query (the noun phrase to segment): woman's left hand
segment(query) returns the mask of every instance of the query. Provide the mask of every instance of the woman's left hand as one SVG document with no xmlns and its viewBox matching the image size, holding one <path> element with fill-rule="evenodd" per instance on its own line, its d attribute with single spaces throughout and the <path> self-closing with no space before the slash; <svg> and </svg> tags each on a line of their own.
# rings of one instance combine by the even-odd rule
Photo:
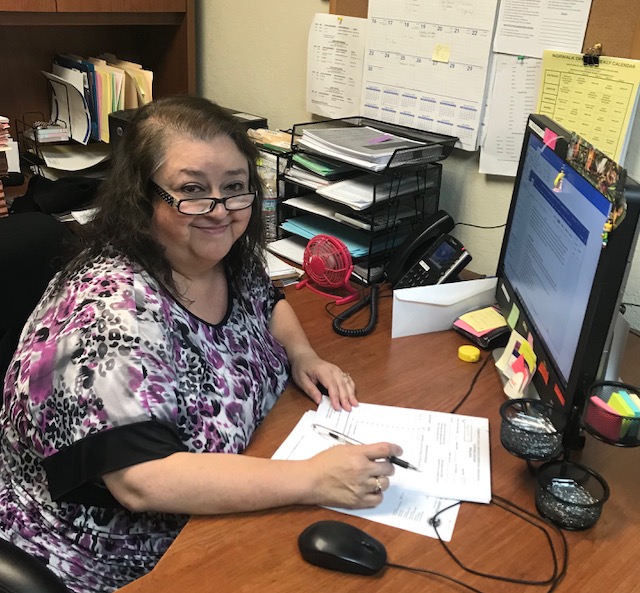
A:
<svg viewBox="0 0 640 593">
<path fill-rule="evenodd" d="M 355 393 L 355 384 L 350 375 L 337 366 L 319 357 L 313 352 L 299 356 L 292 364 L 292 374 L 295 382 L 316 404 L 320 403 L 323 393 L 320 386 L 327 390 L 332 406 L 335 410 L 343 409 L 350 412 L 352 407 L 359 405 Z"/>
</svg>

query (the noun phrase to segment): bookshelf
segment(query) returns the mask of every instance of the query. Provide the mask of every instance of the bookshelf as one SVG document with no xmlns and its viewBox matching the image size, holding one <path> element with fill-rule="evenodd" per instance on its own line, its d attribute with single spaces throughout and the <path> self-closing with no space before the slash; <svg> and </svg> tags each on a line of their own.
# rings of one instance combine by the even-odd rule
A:
<svg viewBox="0 0 640 593">
<path fill-rule="evenodd" d="M 41 70 L 50 70 L 53 53 L 69 53 L 86 56 L 107 52 L 115 53 L 119 58 L 140 63 L 154 72 L 154 96 L 196 92 L 195 0 L 1 0 L 0 5 L 0 61 L 3 70 L 2 99 L 0 113 L 11 119 L 11 136 L 16 137 L 15 121 L 29 112 L 42 112 L 47 119 L 50 111 L 50 90 Z"/>
</svg>

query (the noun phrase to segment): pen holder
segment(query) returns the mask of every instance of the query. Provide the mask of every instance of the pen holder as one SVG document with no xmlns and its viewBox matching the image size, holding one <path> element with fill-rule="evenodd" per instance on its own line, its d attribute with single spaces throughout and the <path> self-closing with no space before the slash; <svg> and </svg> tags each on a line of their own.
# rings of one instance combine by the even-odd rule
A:
<svg viewBox="0 0 640 593">
<path fill-rule="evenodd" d="M 595 383 L 589 388 L 582 421 L 586 430 L 595 437 L 609 444 L 625 447 L 634 447 L 640 445 L 640 400 L 637 396 L 640 392 L 638 387 L 618 382 L 604 381 Z"/>
<path fill-rule="evenodd" d="M 582 530 L 592 527 L 600 517 L 603 505 L 609 497 L 609 488 L 605 480 L 593 470 L 573 462 L 565 461 L 552 461 L 544 464 L 537 470 L 537 485 L 535 501 L 538 512 L 560 528 L 571 530 Z"/>
<path fill-rule="evenodd" d="M 516 456 L 529 461 L 547 461 L 558 457 L 562 452 L 563 433 L 566 422 L 566 417 L 552 406 L 536 399 L 523 398 L 510 400 L 503 403 L 500 409 L 501 419 L 501 442 L 505 449 Z"/>
</svg>

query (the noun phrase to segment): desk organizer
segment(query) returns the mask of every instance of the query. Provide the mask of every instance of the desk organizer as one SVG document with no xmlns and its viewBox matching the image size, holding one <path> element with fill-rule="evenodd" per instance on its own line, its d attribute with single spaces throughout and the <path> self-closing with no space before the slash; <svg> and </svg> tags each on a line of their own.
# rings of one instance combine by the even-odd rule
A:
<svg viewBox="0 0 640 593">
<path fill-rule="evenodd" d="M 535 501 L 538 512 L 543 516 L 561 528 L 571 530 L 582 530 L 592 527 L 600 517 L 603 505 L 609 497 L 609 488 L 605 480 L 593 470 L 573 462 L 567 461 L 552 461 L 544 464 L 537 470 L 537 485 Z"/>
<path fill-rule="evenodd" d="M 634 447 L 640 445 L 640 407 L 639 388 L 634 386 L 618 382 L 603 381 L 594 383 L 589 389 L 582 422 L 586 430 L 597 438 L 609 444 L 626 447 Z"/>
<path fill-rule="evenodd" d="M 502 420 L 501 425 L 501 442 L 505 449 L 516 456 L 529 461 L 546 461 L 559 457 L 563 449 L 563 433 L 566 422 L 566 417 L 552 406 L 537 399 L 522 398 L 518 399 L 508 400 L 501 405 L 500 412 Z"/>
</svg>

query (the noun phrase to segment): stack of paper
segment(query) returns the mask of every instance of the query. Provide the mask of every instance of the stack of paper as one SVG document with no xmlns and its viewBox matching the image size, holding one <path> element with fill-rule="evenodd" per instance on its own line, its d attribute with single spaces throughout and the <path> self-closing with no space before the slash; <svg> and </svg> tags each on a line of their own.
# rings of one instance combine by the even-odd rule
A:
<svg viewBox="0 0 640 593">
<path fill-rule="evenodd" d="M 489 419 L 438 412 L 362 403 L 350 412 L 334 410 L 325 396 L 316 412 L 307 412 L 274 455 L 275 459 L 307 459 L 332 446 L 341 446 L 316 427 L 336 431 L 362 443 L 386 441 L 400 445 L 403 450 L 402 458 L 421 469 L 417 471 L 398 467 L 380 505 L 374 509 L 358 511 L 335 509 L 347 513 L 433 537 L 435 533 L 428 520 L 442 508 L 450 505 L 452 500 L 459 500 L 488 503 L 491 498 Z M 439 533 L 446 542 L 451 538 L 458 506 L 440 515 Z"/>
<path fill-rule="evenodd" d="M 394 178 L 382 181 L 380 176 L 370 174 L 336 182 L 321 188 L 317 189 L 317 193 L 324 197 L 344 204 L 355 210 L 362 210 L 372 206 L 376 202 L 380 202 L 390 198 L 415 192 L 419 190 L 418 176 L 407 172 L 400 181 Z M 434 182 L 432 181 L 424 185 L 424 189 L 433 186 Z"/>
<path fill-rule="evenodd" d="M 269 252 L 266 250 L 264 254 L 267 266 L 267 270 L 270 278 L 273 280 L 281 279 L 298 278 L 302 275 L 303 271 L 288 264 L 280 258 Z"/>
<path fill-rule="evenodd" d="M 10 127 L 8 118 L 4 116 L 0 116 L 0 151 L 6 151 L 11 149 L 11 137 L 9 133 L 9 127 Z"/>
<path fill-rule="evenodd" d="M 298 142 L 300 146 L 310 151 L 346 162 L 369 170 L 378 171 L 385 169 L 395 152 L 404 149 L 425 147 L 422 143 L 379 130 L 368 126 L 352 127 L 304 129 L 301 137 Z"/>
<path fill-rule="evenodd" d="M 331 235 L 344 243 L 352 257 L 357 258 L 385 251 L 405 238 L 406 230 L 400 230 L 395 236 L 383 235 L 372 238 L 370 233 L 363 230 L 355 229 L 329 219 L 313 215 L 304 215 L 283 221 L 281 229 L 309 240 L 319 234 Z"/>
<path fill-rule="evenodd" d="M 152 90 L 153 72 L 144 70 L 140 64 L 120 60 L 112 54 L 104 54 L 99 57 L 84 58 L 69 54 L 55 54 L 51 73 L 42 71 L 53 89 L 51 116 L 51 123 L 64 123 L 69 130 L 72 140 L 85 144 L 91 139 L 109 142 L 108 115 L 112 112 L 140 106 L 152 100 Z"/>
</svg>

